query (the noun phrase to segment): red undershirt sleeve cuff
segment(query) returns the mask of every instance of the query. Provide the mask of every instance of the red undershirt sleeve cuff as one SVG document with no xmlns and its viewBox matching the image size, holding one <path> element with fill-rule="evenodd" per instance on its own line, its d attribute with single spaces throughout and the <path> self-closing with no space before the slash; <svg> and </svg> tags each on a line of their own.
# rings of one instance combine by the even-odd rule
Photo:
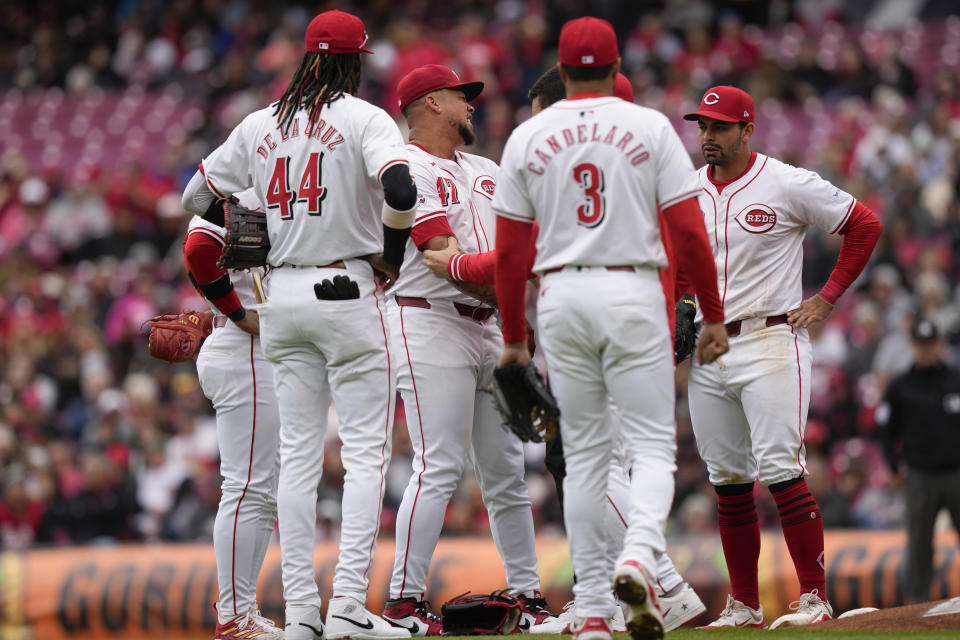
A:
<svg viewBox="0 0 960 640">
<path fill-rule="evenodd" d="M 423 246 L 432 238 L 438 236 L 455 236 L 445 215 L 440 215 L 419 223 L 415 223 L 411 230 L 410 235 L 418 249 L 423 250 Z"/>
</svg>

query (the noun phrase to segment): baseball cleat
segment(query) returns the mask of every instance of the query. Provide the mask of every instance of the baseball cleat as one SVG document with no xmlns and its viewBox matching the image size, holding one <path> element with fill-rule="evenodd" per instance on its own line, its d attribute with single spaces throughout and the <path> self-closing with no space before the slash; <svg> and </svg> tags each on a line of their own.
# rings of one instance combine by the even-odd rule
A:
<svg viewBox="0 0 960 640">
<path fill-rule="evenodd" d="M 282 636 L 284 640 L 325 640 L 325 631 L 319 607 L 311 605 L 303 606 L 288 606 L 286 610 L 284 631 Z"/>
<path fill-rule="evenodd" d="M 831 605 L 819 597 L 818 592 L 815 588 L 812 592 L 802 594 L 799 600 L 790 604 L 789 608 L 796 613 L 787 614 L 780 617 L 770 625 L 770 629 L 805 626 L 832 619 L 833 613 Z"/>
<path fill-rule="evenodd" d="M 606 619 L 599 617 L 589 617 L 585 618 L 575 618 L 571 626 L 571 632 L 577 640 L 611 640 L 611 631 L 608 623 Z"/>
<path fill-rule="evenodd" d="M 629 560 L 620 565 L 614 573 L 613 587 L 616 597 L 627 605 L 626 628 L 634 640 L 658 640 L 664 637 L 664 622 L 653 583 L 645 569 L 637 561 Z"/>
<path fill-rule="evenodd" d="M 571 626 L 575 619 L 575 605 L 574 601 L 570 601 L 564 605 L 562 613 L 558 615 L 547 619 L 543 622 L 537 625 L 532 626 L 529 633 L 536 634 L 555 634 L 569 635 L 573 633 Z M 627 631 L 623 609 L 618 602 L 616 611 L 609 625 L 612 633 L 625 633 Z"/>
<path fill-rule="evenodd" d="M 531 633 L 533 628 L 558 617 L 547 608 L 547 602 L 542 596 L 540 591 L 534 591 L 534 597 L 528 597 L 522 594 L 516 596 L 521 606 L 521 615 L 517 627 L 520 632 L 525 633 Z"/>
<path fill-rule="evenodd" d="M 218 617 L 214 640 L 250 640 L 254 639 L 261 640 L 283 640 L 284 636 L 282 630 L 274 624 L 272 620 L 263 617 L 257 609 L 252 608 L 244 614 L 236 616 L 225 622 L 220 622 Z"/>
<path fill-rule="evenodd" d="M 392 625 L 382 618 L 369 612 L 361 602 L 353 597 L 346 596 L 332 598 L 329 602 L 325 626 L 327 640 L 336 640 L 342 638 L 350 638 L 354 640 L 376 640 L 410 638 L 409 630 Z"/>
<path fill-rule="evenodd" d="M 668 632 L 680 627 L 705 612 L 706 607 L 689 583 L 683 582 L 670 592 L 676 592 L 671 595 L 664 594 L 659 596 L 659 602 L 664 621 L 664 631 Z"/>
<path fill-rule="evenodd" d="M 428 603 L 424 600 L 410 597 L 387 600 L 382 618 L 391 625 L 407 630 L 411 636 L 439 636 L 443 634 L 441 621 L 440 617 L 430 612 Z"/>
<path fill-rule="evenodd" d="M 755 610 L 745 605 L 728 594 L 725 608 L 717 619 L 706 625 L 697 628 L 704 629 L 730 627 L 739 627 L 766 628 L 763 618 L 762 606 Z"/>
</svg>

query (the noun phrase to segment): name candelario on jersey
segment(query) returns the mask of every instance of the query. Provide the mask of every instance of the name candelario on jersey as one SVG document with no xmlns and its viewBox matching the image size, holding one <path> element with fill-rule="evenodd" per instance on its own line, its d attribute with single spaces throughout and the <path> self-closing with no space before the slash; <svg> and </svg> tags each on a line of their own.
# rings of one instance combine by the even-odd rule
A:
<svg viewBox="0 0 960 640">
<path fill-rule="evenodd" d="M 324 119 L 319 118 L 315 124 L 307 122 L 303 129 L 302 134 L 298 116 L 293 121 L 285 132 L 278 127 L 277 132 L 281 143 L 294 138 L 314 138 L 325 144 L 326 148 L 330 151 L 335 151 L 337 146 L 345 142 L 344 136 L 334 127 L 326 123 Z M 256 150 L 258 154 L 267 159 L 270 151 L 274 150 L 279 145 L 274 139 L 274 134 L 267 133 Z"/>
<path fill-rule="evenodd" d="M 592 126 L 584 123 L 573 128 L 564 128 L 558 133 L 549 136 L 532 151 L 539 162 L 531 161 L 527 163 L 527 170 L 536 175 L 543 175 L 546 166 L 555 155 L 568 148 L 578 145 L 590 143 L 600 143 L 612 146 L 621 151 L 630 161 L 632 165 L 636 166 L 649 159 L 650 155 L 643 142 L 635 142 L 635 135 L 628 130 L 618 134 L 618 126 L 612 125 L 604 134 L 599 123 L 593 123 Z"/>
</svg>

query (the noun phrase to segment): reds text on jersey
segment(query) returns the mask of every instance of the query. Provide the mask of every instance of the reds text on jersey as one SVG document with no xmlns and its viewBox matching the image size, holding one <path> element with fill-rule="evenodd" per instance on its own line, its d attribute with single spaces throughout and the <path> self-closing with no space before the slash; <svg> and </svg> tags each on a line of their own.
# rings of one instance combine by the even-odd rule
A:
<svg viewBox="0 0 960 640">
<path fill-rule="evenodd" d="M 248 115 L 231 133 L 227 140 L 201 162 L 200 169 L 211 189 L 219 196 L 225 196 L 253 186 L 267 211 L 271 247 L 268 257 L 268 264 L 320 265 L 382 251 L 382 229 L 380 212 L 383 196 L 378 177 L 392 164 L 408 162 L 400 132 L 395 123 L 383 110 L 353 96 L 345 95 L 324 107 L 316 124 L 311 124 L 306 110 L 300 110 L 287 131 L 281 131 L 273 114 L 274 105 Z"/>
<path fill-rule="evenodd" d="M 494 195 L 498 168 L 494 161 L 475 155 L 455 151 L 456 160 L 448 160 L 431 155 L 416 143 L 407 144 L 411 169 L 419 195 L 414 228 L 444 216 L 464 253 L 479 253 L 494 249 L 496 220 L 491 206 Z M 392 292 L 397 295 L 450 300 L 476 306 L 478 301 L 462 293 L 448 281 L 434 276 L 422 262 L 422 256 L 415 245 L 415 241 L 412 236 L 406 249 L 400 277 Z"/>
<path fill-rule="evenodd" d="M 726 322 L 751 317 L 775 316 L 796 308 L 802 303 L 802 242 L 808 226 L 814 225 L 830 233 L 837 233 L 846 222 L 856 203 L 854 198 L 813 172 L 786 164 L 774 158 L 757 153 L 752 165 L 745 174 L 729 184 L 719 193 L 708 177 L 709 164 L 698 171 L 701 192 L 698 200 L 704 214 L 707 233 L 713 247 L 718 277 L 718 288 L 724 308 Z"/>
<path fill-rule="evenodd" d="M 538 272 L 567 265 L 646 265 L 657 269 L 668 266 L 661 239 L 657 212 L 698 193 L 694 167 L 676 132 L 662 113 L 609 96 L 568 99 L 559 102 L 522 124 L 512 134 L 503 153 L 494 208 L 500 215 L 522 221 L 539 220 L 540 227 L 534 271 Z"/>
</svg>

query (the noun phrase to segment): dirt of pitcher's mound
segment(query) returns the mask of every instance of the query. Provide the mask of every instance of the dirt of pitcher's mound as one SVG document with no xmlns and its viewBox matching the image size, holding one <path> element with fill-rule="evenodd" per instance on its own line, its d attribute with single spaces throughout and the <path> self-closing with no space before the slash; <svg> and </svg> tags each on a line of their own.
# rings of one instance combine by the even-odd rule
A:
<svg viewBox="0 0 960 640">
<path fill-rule="evenodd" d="M 960 607 L 954 605 L 949 609 L 957 612 L 938 615 L 924 616 L 930 609 L 943 603 L 939 602 L 930 602 L 900 607 L 883 609 L 877 611 L 811 625 L 808 629 L 825 630 L 842 630 L 857 631 L 861 630 L 886 631 L 960 630 Z"/>
</svg>

